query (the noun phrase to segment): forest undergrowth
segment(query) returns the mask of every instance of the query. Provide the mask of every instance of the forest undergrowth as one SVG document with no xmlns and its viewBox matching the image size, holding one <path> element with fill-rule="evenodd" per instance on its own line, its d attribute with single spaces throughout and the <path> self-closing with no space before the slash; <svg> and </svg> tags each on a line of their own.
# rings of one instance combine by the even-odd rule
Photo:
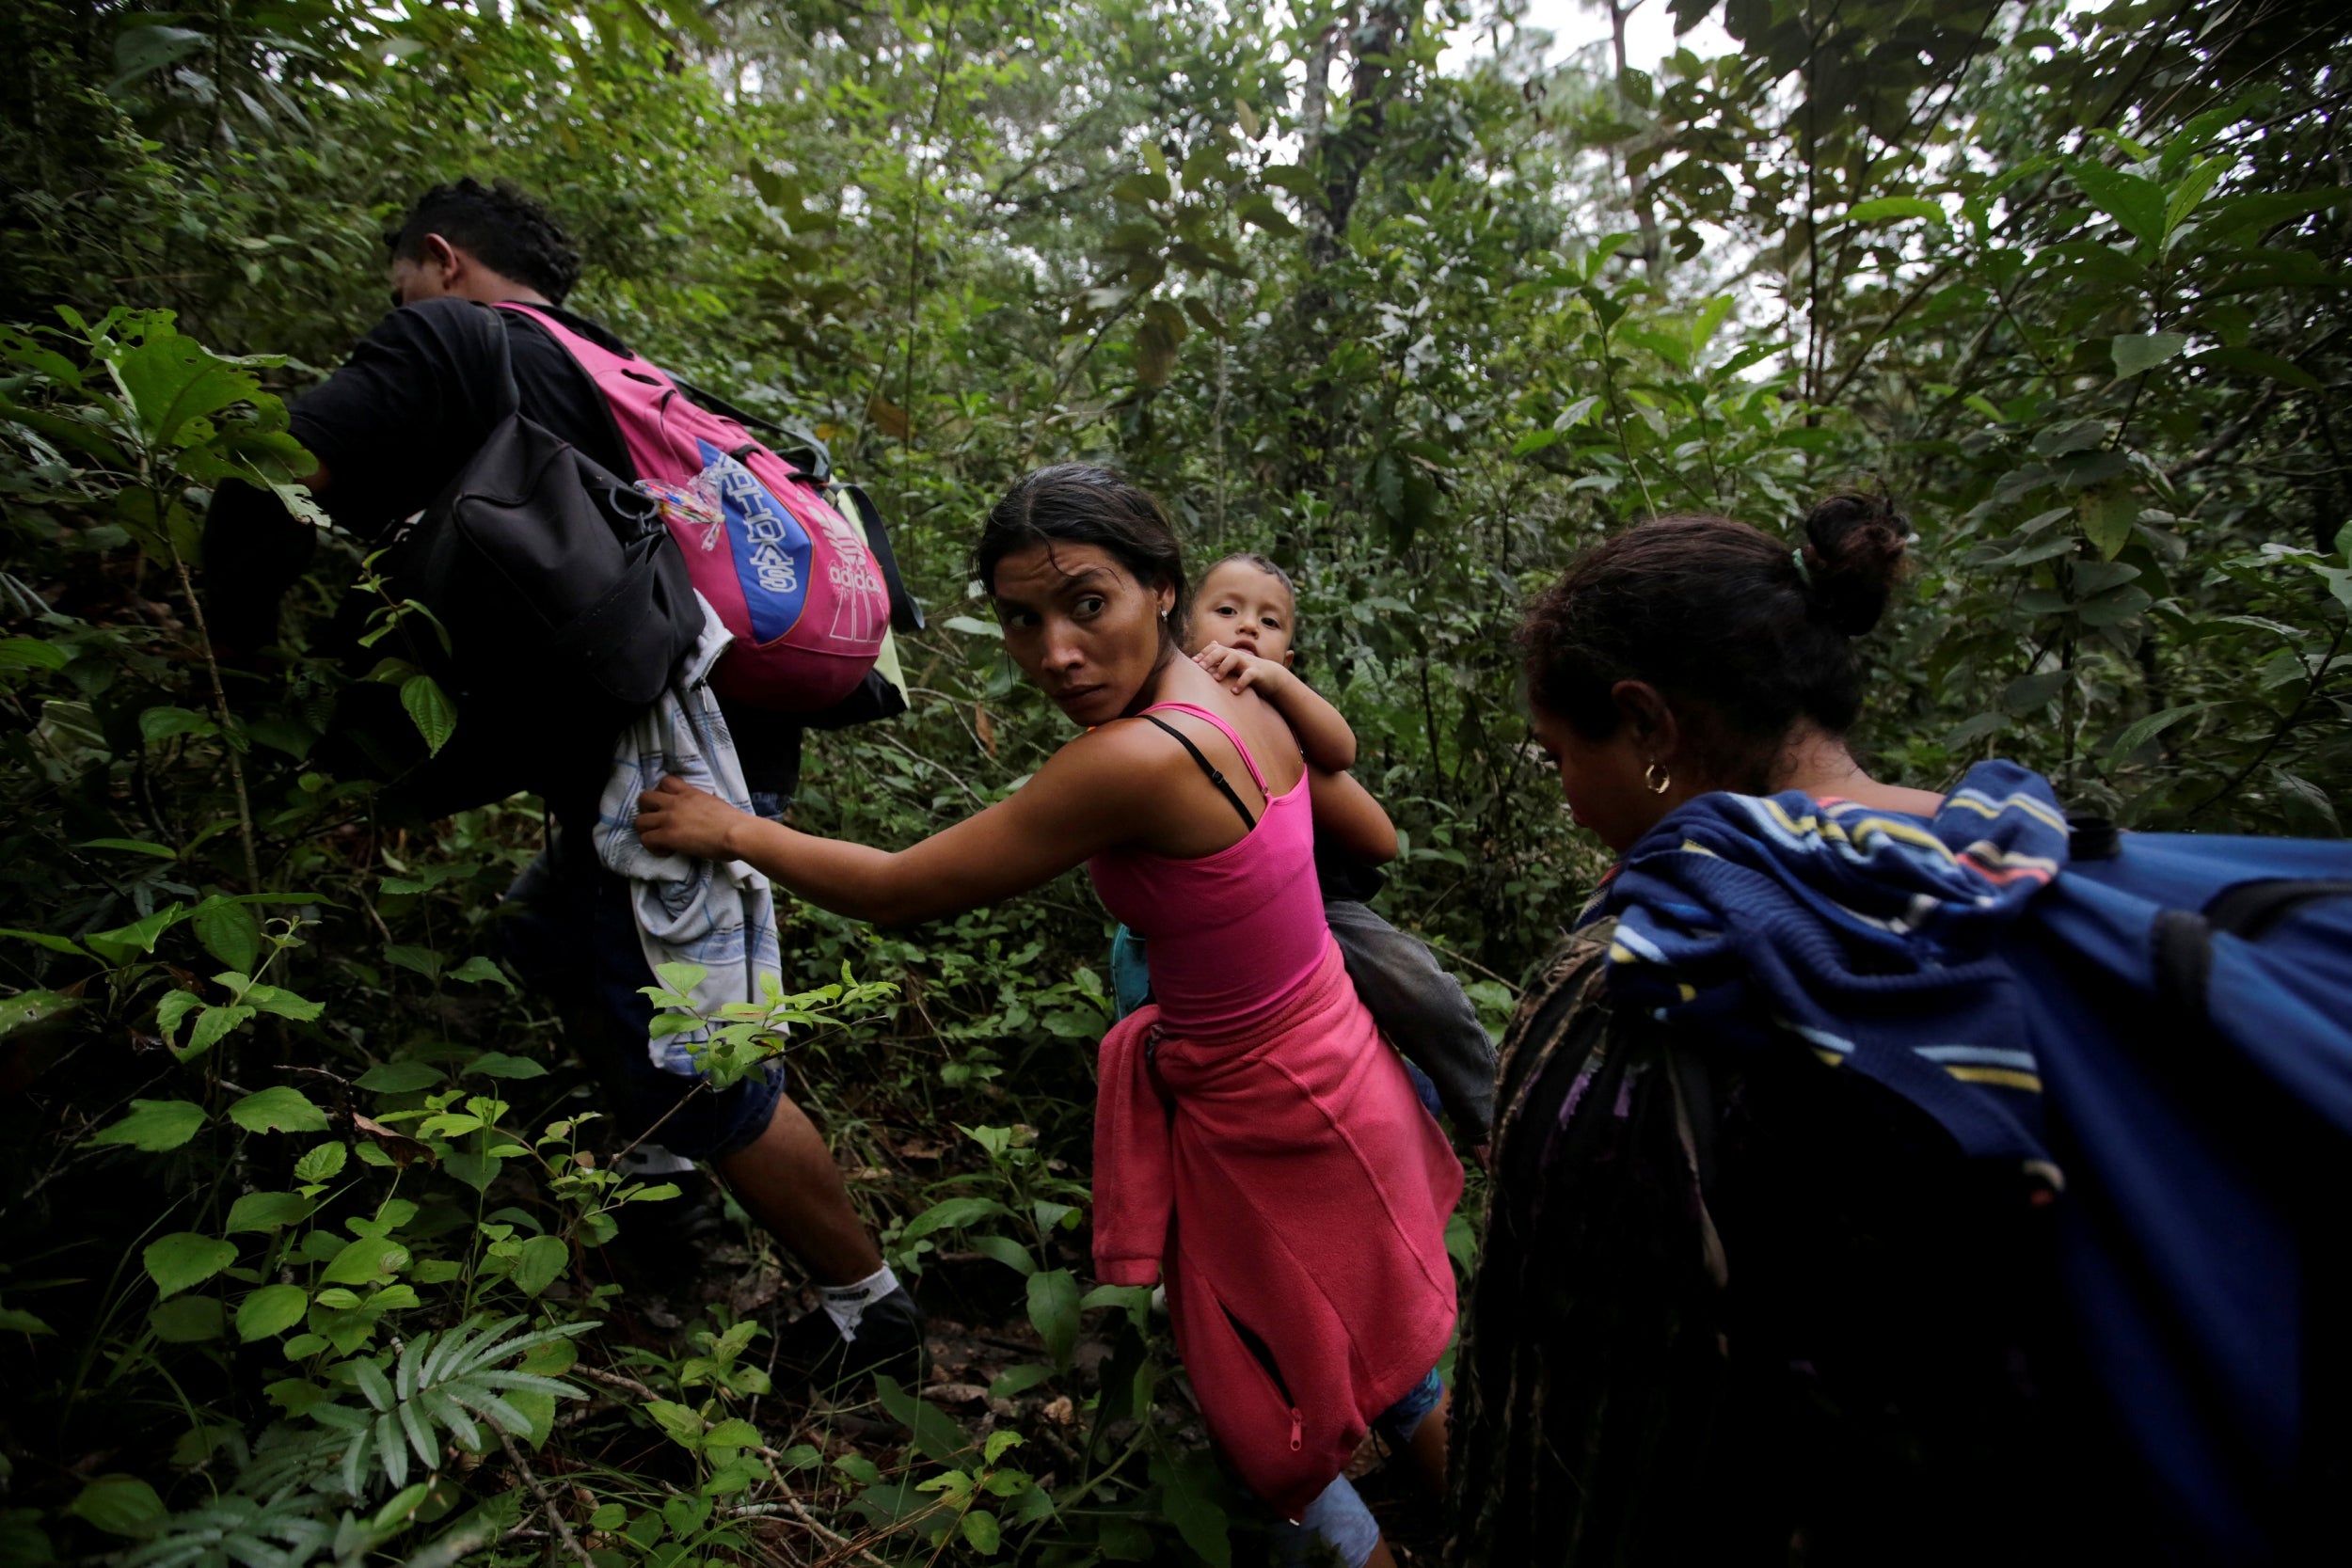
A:
<svg viewBox="0 0 2352 1568">
<path fill-rule="evenodd" d="M 576 305 L 681 375 L 811 434 L 880 500 L 930 626 L 901 646 L 915 707 L 893 722 L 810 736 L 797 824 L 898 846 L 1015 790 L 1067 733 L 1013 670 L 967 563 L 979 515 L 1028 467 L 1081 455 L 1118 463 L 1169 501 L 1194 562 L 1259 548 L 1298 578 L 1303 673 L 1345 712 L 1405 847 L 1381 908 L 1437 946 L 1494 1027 L 1604 866 L 1529 743 L 1509 638 L 1522 597 L 1579 548 L 1645 515 L 1718 510 L 1781 533 L 1830 488 L 1883 488 L 1914 519 L 1919 570 L 1872 646 L 1865 742 L 1886 775 L 1931 788 L 1994 753 L 2045 770 L 2069 800 L 2138 827 L 2336 836 L 2352 768 L 2344 649 L 2352 601 L 2345 13 L 2314 1 L 2062 6 L 1879 0 L 1675 0 L 1734 44 L 1629 70 L 1619 42 L 1554 58 L 1512 10 L 1369 0 L 1264 10 L 1153 0 L 1042 8 L 1004 2 L 221 0 L 198 12 L 28 0 L 0 24 L 0 1560 L 163 1568 L 584 1564 L 1256 1561 L 1263 1534 L 1211 1453 L 1150 1292 L 1094 1284 L 1087 1249 L 1094 1048 L 1107 1022 L 1107 919 L 1079 877 L 960 918 L 888 932 L 785 907 L 788 994 L 723 1022 L 723 1076 L 779 1051 L 886 1251 L 932 1314 L 931 1381 L 834 1406 L 775 1377 L 775 1325 L 813 1305 L 804 1278 L 698 1173 L 658 1170 L 612 1136 L 549 1000 L 526 993 L 506 957 L 500 897 L 544 837 L 531 799 L 411 824 L 316 755 L 341 703 L 366 687 L 437 748 L 468 717 L 418 668 L 324 655 L 333 608 L 373 577 L 362 547 L 331 534 L 265 657 L 224 657 L 202 624 L 201 515 L 224 479 L 290 487 L 308 467 L 284 414 L 385 309 L 383 230 L 427 183 L 474 173 L 544 193 L 589 260 Z M 1406 1557 L 1437 1560 L 1444 1519 L 1377 1471 L 1366 1484 Z M 1448 1241 L 1465 1278 L 1476 1264 L 1476 1181 Z"/>
</svg>

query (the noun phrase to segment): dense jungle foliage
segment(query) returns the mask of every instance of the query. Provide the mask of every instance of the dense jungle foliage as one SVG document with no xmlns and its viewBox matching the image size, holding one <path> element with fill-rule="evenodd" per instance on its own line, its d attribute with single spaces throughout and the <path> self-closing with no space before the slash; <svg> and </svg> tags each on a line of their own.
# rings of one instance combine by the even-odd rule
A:
<svg viewBox="0 0 2352 1568">
<path fill-rule="evenodd" d="M 2352 12 L 2320 0 L 2129 0 L 2098 9 L 1949 0 L 1673 0 L 1732 51 L 1627 71 L 1621 42 L 1550 61 L 1511 6 L 966 0 L 224 0 L 160 12 L 97 0 L 25 0 L 0 10 L 0 1555 L 28 1564 L 580 1563 L 1248 1560 L 1259 1551 L 1140 1291 L 1090 1288 L 1084 1238 L 1093 1045 L 1104 1024 L 1104 915 L 1078 879 L 955 920 L 892 933 L 787 910 L 793 1070 L 899 1270 L 919 1276 L 945 1346 L 932 1387 L 840 1410 L 770 1390 L 771 1330 L 806 1284 L 738 1214 L 682 1244 L 670 1184 L 621 1167 L 547 1002 L 520 993 L 501 960 L 496 900 L 542 832 L 525 798 L 423 828 L 378 820 L 368 786 L 306 762 L 346 672 L 307 650 L 361 559 L 331 546 L 299 593 L 280 657 L 258 670 L 215 661 L 200 617 L 199 519 L 215 483 L 305 472 L 283 407 L 386 308 L 384 229 L 429 182 L 503 175 L 550 198 L 590 261 L 575 304 L 689 379 L 816 432 L 881 500 L 931 625 L 903 649 L 917 707 L 898 721 L 813 738 L 797 822 L 896 846 L 1014 789 L 1065 731 L 1009 667 L 965 557 L 982 510 L 1025 467 L 1078 454 L 1119 462 L 1171 502 L 1195 559 L 1260 547 L 1298 575 L 1307 673 L 1348 715 L 1407 848 L 1382 907 L 1441 948 L 1493 1022 L 1603 863 L 1570 830 L 1518 705 L 1509 636 L 1521 597 L 1579 547 L 1645 514 L 1710 509 L 1782 531 L 1825 489 L 1883 486 L 1911 511 L 1922 570 L 1873 648 L 1865 742 L 1901 782 L 1932 786 L 1994 752 L 2044 768 L 2079 802 L 2140 826 L 2335 836 L 2352 764 L 2344 645 L 2352 602 L 2352 178 L 2344 122 Z M 453 721 L 429 683 L 403 691 L 428 735 Z"/>
</svg>

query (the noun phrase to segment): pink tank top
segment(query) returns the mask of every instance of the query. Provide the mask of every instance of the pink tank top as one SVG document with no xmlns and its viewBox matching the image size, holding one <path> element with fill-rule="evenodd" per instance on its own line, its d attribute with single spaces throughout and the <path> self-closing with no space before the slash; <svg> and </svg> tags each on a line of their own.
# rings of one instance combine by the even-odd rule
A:
<svg viewBox="0 0 2352 1568">
<path fill-rule="evenodd" d="M 1091 857 L 1087 867 L 1099 895 L 1114 916 L 1144 939 L 1154 999 L 1169 1034 L 1214 1040 L 1250 1033 L 1313 976 L 1330 939 L 1314 869 L 1311 807 L 1306 774 L 1288 793 L 1275 798 L 1241 736 L 1214 714 L 1189 704 L 1166 703 L 1146 711 L 1173 708 L 1210 722 L 1232 741 L 1267 804 L 1245 837 L 1218 852 L 1188 860 L 1123 847 Z"/>
</svg>

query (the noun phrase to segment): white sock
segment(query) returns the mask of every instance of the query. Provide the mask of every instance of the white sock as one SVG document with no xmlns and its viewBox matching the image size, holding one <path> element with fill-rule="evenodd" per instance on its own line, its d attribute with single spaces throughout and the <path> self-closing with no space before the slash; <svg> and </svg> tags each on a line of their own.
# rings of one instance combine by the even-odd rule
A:
<svg viewBox="0 0 2352 1568">
<path fill-rule="evenodd" d="M 848 1286 L 824 1286 L 819 1288 L 823 1310 L 835 1323 L 845 1341 L 854 1341 L 865 1308 L 899 1289 L 899 1283 L 892 1269 L 886 1264 L 870 1275 Z"/>
</svg>

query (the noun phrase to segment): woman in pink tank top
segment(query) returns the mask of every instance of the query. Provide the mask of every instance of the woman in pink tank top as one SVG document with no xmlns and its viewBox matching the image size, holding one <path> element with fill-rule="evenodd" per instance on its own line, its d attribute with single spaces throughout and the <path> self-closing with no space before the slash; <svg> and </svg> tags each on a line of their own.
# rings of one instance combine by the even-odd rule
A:
<svg viewBox="0 0 2352 1568">
<path fill-rule="evenodd" d="M 1214 1437 L 1247 1486 L 1285 1518 L 1310 1517 L 1375 1418 L 1423 1413 L 1455 1311 L 1443 1228 L 1461 1189 L 1461 1169 L 1356 996 L 1329 935 L 1312 869 L 1312 819 L 1372 805 L 1353 781 L 1309 768 L 1283 720 L 1253 692 L 1232 693 L 1178 650 L 1183 569 L 1176 539 L 1157 503 L 1107 468 L 1068 464 L 1032 473 L 992 510 L 975 557 L 1017 664 L 1084 730 L 1009 799 L 902 851 L 820 838 L 739 813 L 672 778 L 644 798 L 637 828 L 648 849 L 745 861 L 805 900 L 855 918 L 898 925 L 949 915 L 1041 885 L 1083 862 L 1110 911 L 1147 939 L 1154 1003 L 1128 1016 L 1104 1040 L 1096 1141 L 1094 1256 L 1104 1282 L 1167 1285 L 1177 1342 Z M 1376 1536 L 1333 1542 L 1352 1566 L 1391 1560 Z"/>
</svg>

